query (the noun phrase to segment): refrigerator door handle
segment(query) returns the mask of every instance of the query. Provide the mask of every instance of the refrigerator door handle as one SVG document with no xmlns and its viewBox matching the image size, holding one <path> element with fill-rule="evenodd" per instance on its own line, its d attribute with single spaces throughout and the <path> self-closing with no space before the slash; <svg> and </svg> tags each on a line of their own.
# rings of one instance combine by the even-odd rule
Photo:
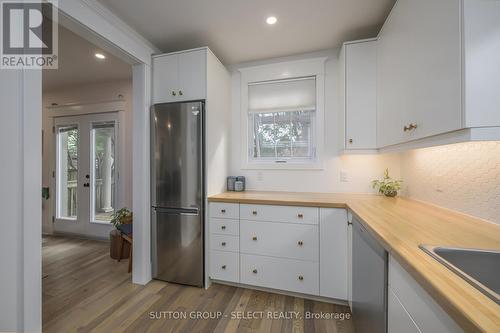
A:
<svg viewBox="0 0 500 333">
<path fill-rule="evenodd" d="M 200 209 L 196 208 L 189 209 L 179 208 L 167 208 L 153 207 L 154 211 L 157 213 L 167 214 L 172 215 L 179 215 L 196 216 L 200 214 Z"/>
</svg>

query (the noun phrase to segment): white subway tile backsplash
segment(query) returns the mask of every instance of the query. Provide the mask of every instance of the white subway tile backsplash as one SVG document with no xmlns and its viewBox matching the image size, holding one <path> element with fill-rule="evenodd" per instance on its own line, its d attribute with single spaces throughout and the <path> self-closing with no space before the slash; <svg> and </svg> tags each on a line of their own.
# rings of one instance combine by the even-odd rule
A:
<svg viewBox="0 0 500 333">
<path fill-rule="evenodd" d="M 469 142 L 458 144 L 421 149 L 405 152 L 402 156 L 402 166 L 401 173 L 405 182 L 405 191 L 407 196 L 485 219 L 500 224 L 500 142 Z"/>
</svg>

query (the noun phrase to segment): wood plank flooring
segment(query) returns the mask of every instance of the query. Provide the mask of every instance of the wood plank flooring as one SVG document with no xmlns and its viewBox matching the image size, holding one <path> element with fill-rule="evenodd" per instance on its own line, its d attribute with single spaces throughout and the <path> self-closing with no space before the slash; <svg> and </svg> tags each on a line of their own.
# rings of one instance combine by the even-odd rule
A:
<svg viewBox="0 0 500 333">
<path fill-rule="evenodd" d="M 47 236 L 43 236 L 43 332 L 163 332 L 318 332 L 349 333 L 354 331 L 350 319 L 341 320 L 329 319 L 306 319 L 304 314 L 309 313 L 328 315 L 337 314 L 344 316 L 350 312 L 347 307 L 293 297 L 223 285 L 213 284 L 208 290 L 154 281 L 145 286 L 131 284 L 131 275 L 127 273 L 127 259 L 119 263 L 109 257 L 109 243 L 99 241 Z M 206 319 L 191 319 L 195 316 L 210 316 Z M 290 319 L 280 318 L 286 314 Z"/>
</svg>

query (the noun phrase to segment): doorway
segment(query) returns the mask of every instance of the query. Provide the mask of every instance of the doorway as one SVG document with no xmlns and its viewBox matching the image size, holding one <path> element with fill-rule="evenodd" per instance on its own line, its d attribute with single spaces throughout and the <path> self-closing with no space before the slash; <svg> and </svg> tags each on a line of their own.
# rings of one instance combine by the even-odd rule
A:
<svg viewBox="0 0 500 333">
<path fill-rule="evenodd" d="M 53 186 L 55 190 L 54 211 L 54 223 L 53 228 L 55 233 L 65 233 L 83 235 L 102 238 L 106 237 L 110 230 L 110 222 L 118 204 L 118 191 L 120 187 L 120 167 L 118 155 L 120 145 L 118 128 L 119 124 L 117 111 L 111 113 L 60 117 L 54 118 L 54 149 L 55 155 L 54 182 Z"/>
</svg>

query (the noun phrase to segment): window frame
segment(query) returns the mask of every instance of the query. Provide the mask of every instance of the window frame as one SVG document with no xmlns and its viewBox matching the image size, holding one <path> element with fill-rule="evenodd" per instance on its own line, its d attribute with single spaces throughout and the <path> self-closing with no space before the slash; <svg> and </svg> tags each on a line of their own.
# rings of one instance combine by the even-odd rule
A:
<svg viewBox="0 0 500 333">
<path fill-rule="evenodd" d="M 240 111 L 241 127 L 241 153 L 242 169 L 277 169 L 281 170 L 292 169 L 307 170 L 314 169 L 319 170 L 323 169 L 324 129 L 325 71 L 325 63 L 328 57 L 319 57 L 292 61 L 269 64 L 259 66 L 240 68 L 239 70 L 241 77 Z M 254 160 L 250 158 L 253 147 L 252 141 L 253 135 L 250 131 L 248 101 L 249 84 L 260 82 L 304 78 L 306 77 L 315 77 L 316 85 L 316 99 L 315 122 L 314 126 L 315 134 L 312 139 L 315 149 L 315 158 L 301 161 L 297 159 L 287 160 L 284 162 L 278 162 L 274 159 L 269 161 L 259 160 Z"/>
</svg>

